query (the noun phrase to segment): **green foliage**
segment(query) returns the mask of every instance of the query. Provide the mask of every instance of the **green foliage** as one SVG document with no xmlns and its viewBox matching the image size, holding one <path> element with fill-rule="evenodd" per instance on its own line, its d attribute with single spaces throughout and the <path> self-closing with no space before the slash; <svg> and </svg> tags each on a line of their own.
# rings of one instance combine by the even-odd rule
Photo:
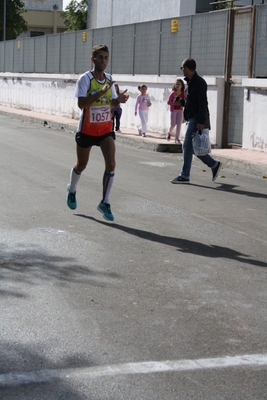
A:
<svg viewBox="0 0 267 400">
<path fill-rule="evenodd" d="M 27 31 L 27 24 L 23 17 L 19 14 L 26 12 L 24 7 L 24 3 L 20 0 L 6 0 L 6 40 L 11 40 L 16 39 L 16 37 L 22 33 Z M 0 9 L 0 41 L 3 41 L 4 31 L 3 27 L 4 7 L 4 2 L 5 1 L 1 0 Z"/>
<path fill-rule="evenodd" d="M 234 0 L 230 1 L 226 1 L 228 2 L 222 1 L 224 2 L 218 1 L 218 4 L 215 5 L 215 9 L 218 10 L 224 9 L 233 8 L 235 7 Z"/>
<path fill-rule="evenodd" d="M 76 0 L 71 0 L 71 1 L 66 8 L 66 10 L 61 12 L 60 14 L 68 31 L 70 31 L 81 30 L 86 29 L 87 23 L 87 19 L 88 1 L 86 0 L 81 0 L 80 2 Z"/>
</svg>

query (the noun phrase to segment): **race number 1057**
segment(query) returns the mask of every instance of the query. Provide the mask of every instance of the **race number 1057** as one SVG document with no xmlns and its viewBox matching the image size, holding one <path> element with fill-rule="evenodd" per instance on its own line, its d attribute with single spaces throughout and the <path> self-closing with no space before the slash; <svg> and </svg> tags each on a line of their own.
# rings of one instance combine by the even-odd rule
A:
<svg viewBox="0 0 267 400">
<path fill-rule="evenodd" d="M 98 107 L 91 107 L 90 114 L 90 122 L 93 123 L 107 122 L 110 121 L 110 111 L 109 107 L 102 107 L 104 108 Z"/>
</svg>

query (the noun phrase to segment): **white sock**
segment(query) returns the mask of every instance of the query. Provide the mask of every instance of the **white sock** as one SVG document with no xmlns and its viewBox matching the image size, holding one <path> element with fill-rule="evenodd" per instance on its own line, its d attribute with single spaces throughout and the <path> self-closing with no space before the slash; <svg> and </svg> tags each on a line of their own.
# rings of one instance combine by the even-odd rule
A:
<svg viewBox="0 0 267 400">
<path fill-rule="evenodd" d="M 111 189 L 113 184 L 114 178 L 114 171 L 105 171 L 103 177 L 103 203 L 108 203 L 109 205 L 109 197 Z"/>
<path fill-rule="evenodd" d="M 74 169 L 76 168 L 72 168 L 70 175 L 70 189 L 69 189 L 71 193 L 77 192 L 76 191 L 77 184 L 81 176 L 81 173 L 78 172 Z"/>
</svg>

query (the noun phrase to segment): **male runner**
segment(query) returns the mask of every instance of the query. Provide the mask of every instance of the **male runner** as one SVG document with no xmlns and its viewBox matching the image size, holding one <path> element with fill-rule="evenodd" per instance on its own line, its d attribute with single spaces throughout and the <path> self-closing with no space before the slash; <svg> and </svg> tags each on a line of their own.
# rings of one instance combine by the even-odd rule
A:
<svg viewBox="0 0 267 400">
<path fill-rule="evenodd" d="M 112 120 L 111 109 L 128 100 L 129 96 L 125 94 L 127 90 L 118 95 L 115 90 L 113 81 L 111 75 L 104 72 L 108 64 L 109 58 L 109 51 L 107 45 L 98 45 L 93 47 L 91 59 L 94 65 L 93 69 L 84 73 L 77 81 L 75 95 L 78 99 L 78 107 L 82 110 L 76 135 L 76 145 L 77 161 L 70 174 L 70 182 L 67 186 L 67 204 L 69 208 L 73 210 L 77 208 L 76 195 L 76 187 L 81 175 L 82 171 L 86 168 L 92 146 L 100 146 L 105 162 L 105 169 L 103 177 L 103 196 L 97 208 L 102 213 L 104 218 L 109 221 L 113 221 L 114 217 L 111 211 L 109 196 L 114 179 L 115 163 L 115 134 L 112 130 Z"/>
</svg>

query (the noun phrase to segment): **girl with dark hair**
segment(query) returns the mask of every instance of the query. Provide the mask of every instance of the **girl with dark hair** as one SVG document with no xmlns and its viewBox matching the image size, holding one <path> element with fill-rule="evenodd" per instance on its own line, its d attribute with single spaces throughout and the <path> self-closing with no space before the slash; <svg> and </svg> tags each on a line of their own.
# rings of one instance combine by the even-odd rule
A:
<svg viewBox="0 0 267 400">
<path fill-rule="evenodd" d="M 171 92 L 169 97 L 167 103 L 170 107 L 170 128 L 165 138 L 169 141 L 171 138 L 171 134 L 176 126 L 175 139 L 175 143 L 180 144 L 180 134 L 183 117 L 184 93 L 185 86 L 182 79 L 177 79 L 174 84 L 172 88 L 172 92 Z"/>
<path fill-rule="evenodd" d="M 146 137 L 147 128 L 148 116 L 149 107 L 152 105 L 149 95 L 147 93 L 147 86 L 144 84 L 140 86 L 138 86 L 138 90 L 142 93 L 137 97 L 135 107 L 135 117 L 137 114 L 137 110 L 139 111 L 139 115 L 141 122 L 141 126 L 142 127 L 138 128 L 139 134 L 141 136 Z"/>
</svg>

